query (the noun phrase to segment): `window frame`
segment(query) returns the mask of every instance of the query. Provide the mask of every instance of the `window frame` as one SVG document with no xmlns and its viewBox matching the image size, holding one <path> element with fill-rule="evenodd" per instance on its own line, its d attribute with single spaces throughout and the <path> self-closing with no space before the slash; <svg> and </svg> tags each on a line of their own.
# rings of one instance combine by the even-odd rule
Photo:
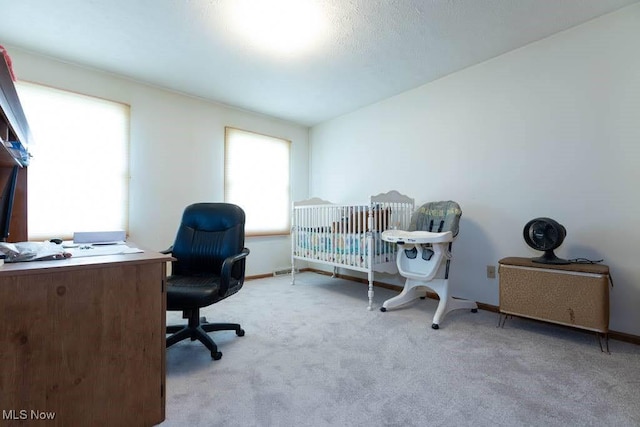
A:
<svg viewBox="0 0 640 427">
<path fill-rule="evenodd" d="M 75 231 L 108 231 L 123 230 L 129 236 L 129 212 L 131 167 L 130 163 L 131 141 L 131 106 L 126 103 L 88 94 L 31 81 L 22 80 L 15 83 L 29 122 L 34 136 L 34 143 L 29 147 L 34 156 L 28 168 L 27 182 L 28 240 L 39 240 L 52 238 L 71 239 Z M 70 188 L 60 195 L 58 203 L 33 202 L 37 195 L 34 190 L 40 188 L 40 193 L 44 194 L 42 182 L 39 187 L 33 183 L 33 177 L 43 150 L 43 140 L 56 144 L 63 138 L 68 137 L 68 132 L 59 132 L 60 124 L 79 121 L 67 113 L 61 116 L 59 109 L 49 115 L 62 123 L 53 125 L 47 117 L 45 125 L 38 124 L 34 111 L 40 110 L 37 114 L 46 114 L 47 108 L 40 105 L 30 107 L 27 91 L 35 93 L 47 102 L 47 96 L 54 100 L 52 106 L 57 102 L 68 102 L 76 107 L 81 106 L 84 99 L 90 107 L 86 109 L 92 110 L 95 118 L 105 114 L 111 124 L 117 125 L 111 133 L 100 131 L 100 125 L 90 133 L 81 133 L 78 139 L 95 141 L 88 151 L 92 154 L 87 158 L 78 160 L 76 154 L 64 156 L 57 162 L 52 158 L 43 173 L 63 182 L 82 176 L 104 176 L 101 172 L 106 169 L 108 173 L 113 168 L 114 173 L 97 182 L 99 186 L 80 190 Z M 78 228 L 62 220 L 60 228 L 49 224 L 56 224 L 56 218 L 48 223 L 41 223 L 40 229 L 34 230 L 34 210 L 39 211 L 64 209 L 67 216 L 69 211 L 78 212 L 85 218 L 93 218 L 88 222 L 78 221 Z M 106 188 L 113 185 L 114 180 L 118 182 L 118 189 L 111 200 L 104 197 L 105 192 L 100 192 L 100 199 L 111 205 L 118 205 L 118 211 L 114 210 L 105 217 L 103 211 L 96 211 L 100 205 L 90 202 L 97 197 L 96 188 Z M 95 155 L 95 147 L 109 145 L 113 138 L 100 142 L 105 135 L 118 138 L 120 142 L 115 151 Z M 78 200 L 91 208 L 84 212 L 75 205 Z M 49 141 L 44 132 L 51 133 L 54 128 L 58 132 Z M 110 166 L 105 161 L 111 157 L 117 161 Z M 86 164 L 92 164 L 90 173 L 84 169 Z M 100 159 L 99 164 L 94 162 L 97 155 Z M 68 178 L 70 173 L 74 174 L 74 178 Z M 92 171 L 99 165 L 97 173 Z M 63 202 L 71 199 L 74 203 Z M 48 194 L 44 200 L 50 199 Z"/>
<path fill-rule="evenodd" d="M 292 197 L 291 172 L 292 144 L 291 140 L 284 138 L 230 126 L 225 126 L 224 147 L 224 202 L 237 204 L 244 209 L 247 216 L 247 222 L 245 225 L 245 236 L 250 237 L 288 236 L 291 232 L 291 203 Z M 247 135 L 254 135 L 266 141 L 272 140 L 276 143 L 281 144 L 286 146 L 287 156 L 286 160 L 287 166 L 286 197 L 282 197 L 286 200 L 281 209 L 286 216 L 286 221 L 284 221 L 282 227 L 276 227 L 266 230 L 257 230 L 247 229 L 247 225 L 251 224 L 250 216 L 253 211 L 252 207 L 242 206 L 242 204 L 232 198 L 230 193 L 229 160 L 230 144 L 232 143 L 230 133 L 238 132 Z M 284 196 L 285 190 L 279 196 Z"/>
</svg>

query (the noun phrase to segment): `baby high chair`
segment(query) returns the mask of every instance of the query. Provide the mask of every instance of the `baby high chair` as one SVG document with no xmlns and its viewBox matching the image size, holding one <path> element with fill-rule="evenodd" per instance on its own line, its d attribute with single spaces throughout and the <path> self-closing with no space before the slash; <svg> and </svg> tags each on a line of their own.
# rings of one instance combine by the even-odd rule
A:
<svg viewBox="0 0 640 427">
<path fill-rule="evenodd" d="M 432 324 L 432 329 L 439 329 L 439 324 L 448 312 L 458 309 L 469 309 L 473 312 L 477 312 L 477 304 L 472 301 L 454 298 L 449 295 L 448 280 L 452 243 L 459 231 L 459 220 L 462 212 L 459 205 L 455 201 L 427 202 L 413 214 L 408 231 L 402 230 L 387 230 L 382 233 L 381 238 L 386 241 L 396 243 L 398 247 L 397 263 L 398 271 L 406 280 L 403 290 L 399 295 L 385 301 L 380 310 L 384 312 L 391 309 L 404 305 L 418 298 L 424 298 L 426 294 L 425 286 L 436 292 L 440 299 Z"/>
</svg>

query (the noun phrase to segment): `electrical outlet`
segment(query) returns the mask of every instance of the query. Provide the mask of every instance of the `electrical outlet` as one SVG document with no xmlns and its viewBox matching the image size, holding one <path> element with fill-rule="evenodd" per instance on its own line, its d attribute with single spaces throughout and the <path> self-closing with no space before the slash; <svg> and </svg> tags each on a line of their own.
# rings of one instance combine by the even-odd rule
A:
<svg viewBox="0 0 640 427">
<path fill-rule="evenodd" d="M 496 278 L 496 269 L 494 265 L 487 265 L 486 270 L 486 272 L 487 278 L 494 279 Z"/>
</svg>

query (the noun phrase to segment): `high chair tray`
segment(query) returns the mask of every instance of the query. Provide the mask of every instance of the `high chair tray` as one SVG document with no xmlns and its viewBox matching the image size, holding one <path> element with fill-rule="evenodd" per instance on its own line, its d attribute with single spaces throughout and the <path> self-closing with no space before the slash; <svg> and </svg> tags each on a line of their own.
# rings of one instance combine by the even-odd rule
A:
<svg viewBox="0 0 640 427">
<path fill-rule="evenodd" d="M 450 231 L 437 233 L 425 231 L 416 231 L 394 230 L 387 230 L 382 232 L 381 238 L 385 241 L 401 244 L 409 243 L 410 244 L 419 244 L 434 243 L 449 242 L 453 240 L 453 236 Z"/>
</svg>

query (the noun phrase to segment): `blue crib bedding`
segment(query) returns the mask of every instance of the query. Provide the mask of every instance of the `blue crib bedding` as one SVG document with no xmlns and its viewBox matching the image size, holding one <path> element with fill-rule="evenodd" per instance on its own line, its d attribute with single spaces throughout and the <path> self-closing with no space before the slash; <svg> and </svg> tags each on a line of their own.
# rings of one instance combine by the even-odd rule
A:
<svg viewBox="0 0 640 427">
<path fill-rule="evenodd" d="M 362 267 L 368 267 L 367 262 L 368 254 L 367 233 L 335 233 L 327 230 L 320 231 L 300 229 L 294 236 L 295 241 L 294 248 L 294 255 L 312 259 Z M 393 253 L 394 246 L 388 245 L 381 241 L 379 232 L 373 232 L 374 245 L 373 243 L 374 256 L 378 256 Z"/>
</svg>

